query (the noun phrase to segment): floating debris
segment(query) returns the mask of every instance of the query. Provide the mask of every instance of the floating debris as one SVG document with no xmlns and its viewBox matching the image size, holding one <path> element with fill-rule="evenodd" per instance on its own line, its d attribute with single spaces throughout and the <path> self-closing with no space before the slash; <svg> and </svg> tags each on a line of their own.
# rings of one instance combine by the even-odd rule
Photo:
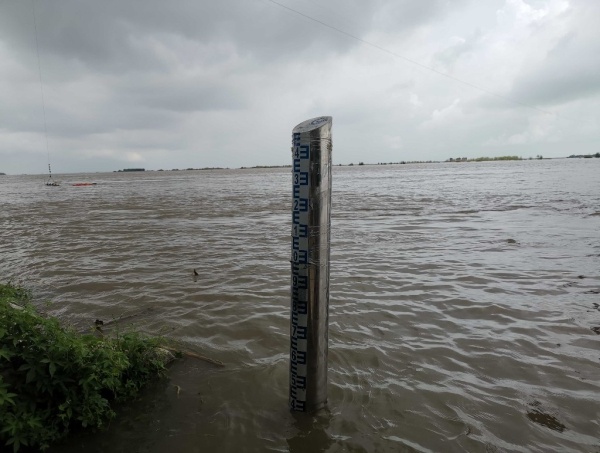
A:
<svg viewBox="0 0 600 453">
<path fill-rule="evenodd" d="M 541 404 L 539 401 L 535 401 L 529 405 L 533 407 L 533 409 L 527 412 L 527 417 L 532 421 L 536 423 L 551 429 L 555 431 L 562 432 L 566 429 L 566 426 L 559 421 L 554 415 L 547 414 L 541 410 Z"/>
</svg>

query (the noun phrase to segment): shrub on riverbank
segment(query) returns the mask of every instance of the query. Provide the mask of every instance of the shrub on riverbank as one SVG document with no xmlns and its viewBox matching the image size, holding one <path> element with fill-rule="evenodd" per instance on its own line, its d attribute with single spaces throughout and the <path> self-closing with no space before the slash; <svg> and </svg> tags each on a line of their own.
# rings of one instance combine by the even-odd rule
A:
<svg viewBox="0 0 600 453">
<path fill-rule="evenodd" d="M 110 405 L 114 401 L 121 401 L 134 396 L 145 383 L 162 374 L 165 368 L 164 362 L 156 352 L 159 342 L 134 333 L 122 335 L 115 338 L 103 338 L 92 335 L 80 335 L 70 329 L 62 327 L 57 320 L 40 316 L 29 303 L 29 295 L 26 290 L 12 285 L 0 285 L 0 451 L 4 451 L 4 445 L 9 446 L 16 452 L 23 446 L 44 450 L 53 442 L 63 437 L 73 429 L 80 427 L 103 427 L 116 415 Z"/>
</svg>

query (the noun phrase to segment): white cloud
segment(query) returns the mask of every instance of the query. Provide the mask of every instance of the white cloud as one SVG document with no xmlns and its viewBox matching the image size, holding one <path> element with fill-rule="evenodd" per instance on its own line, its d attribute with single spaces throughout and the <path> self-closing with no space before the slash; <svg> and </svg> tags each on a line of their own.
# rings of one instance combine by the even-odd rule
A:
<svg viewBox="0 0 600 453">
<path fill-rule="evenodd" d="M 409 98 L 409 100 L 410 104 L 416 107 L 419 107 L 423 105 L 423 104 L 420 100 L 418 94 L 414 93 L 410 93 Z"/>
<path fill-rule="evenodd" d="M 460 108 L 460 99 L 455 99 L 451 104 L 444 107 L 440 109 L 435 109 L 431 114 L 430 119 L 423 124 L 423 128 L 434 128 L 437 124 L 447 122 L 457 118 L 461 116 L 462 112 Z"/>
<path fill-rule="evenodd" d="M 143 155 L 138 152 L 127 152 L 125 155 L 125 159 L 129 162 L 141 162 L 145 161 L 145 159 Z"/>
</svg>

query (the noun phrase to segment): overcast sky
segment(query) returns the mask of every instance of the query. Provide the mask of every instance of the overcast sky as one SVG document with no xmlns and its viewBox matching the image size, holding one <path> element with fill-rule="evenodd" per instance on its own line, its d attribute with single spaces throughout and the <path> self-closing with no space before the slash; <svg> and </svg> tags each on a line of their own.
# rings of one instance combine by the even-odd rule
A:
<svg viewBox="0 0 600 453">
<path fill-rule="evenodd" d="M 600 0 L 222 0 L 209 2 L 198 0 L 0 0 L 0 173 L 45 173 L 49 156 L 55 173 L 117 170 L 130 167 L 157 169 L 291 164 L 291 131 L 296 124 L 316 116 L 333 116 L 333 163 L 388 162 L 507 155 L 557 157 L 600 151 Z M 39 47 L 39 68 L 34 13 Z"/>
</svg>

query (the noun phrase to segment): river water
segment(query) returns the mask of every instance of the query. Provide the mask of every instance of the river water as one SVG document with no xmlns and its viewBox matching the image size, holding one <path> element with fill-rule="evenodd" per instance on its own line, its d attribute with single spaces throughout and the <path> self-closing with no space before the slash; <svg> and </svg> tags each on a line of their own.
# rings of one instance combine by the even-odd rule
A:
<svg viewBox="0 0 600 453">
<path fill-rule="evenodd" d="M 174 366 L 170 381 L 159 383 L 105 432 L 57 447 L 56 451 L 197 452 L 513 452 L 600 452 L 600 159 L 563 159 L 558 160 L 333 167 L 329 352 L 329 400 L 327 410 L 312 416 L 293 415 L 287 409 L 289 353 L 291 169 L 260 169 L 60 175 L 61 187 L 45 187 L 43 176 L 0 176 L 0 279 L 17 281 L 32 289 L 40 308 L 83 331 L 97 320 L 172 338 L 189 350 L 223 362 L 223 368 L 188 360 Z M 96 186 L 74 187 L 74 182 L 96 182 Z"/>
</svg>

